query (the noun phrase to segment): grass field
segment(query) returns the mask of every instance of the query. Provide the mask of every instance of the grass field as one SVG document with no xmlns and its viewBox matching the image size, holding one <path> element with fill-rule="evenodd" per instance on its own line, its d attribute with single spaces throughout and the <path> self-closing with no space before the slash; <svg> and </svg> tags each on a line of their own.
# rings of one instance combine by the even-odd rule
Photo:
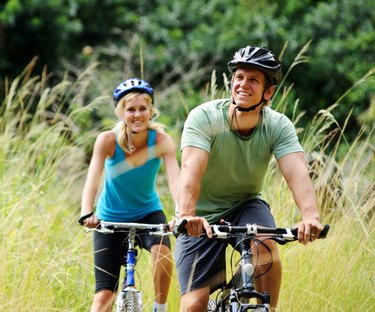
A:
<svg viewBox="0 0 375 312">
<path fill-rule="evenodd" d="M 0 171 L 1 183 L 0 197 L 1 223 L 0 238 L 1 248 L 0 271 L 0 311 L 88 311 L 91 304 L 94 286 L 92 255 L 92 236 L 76 224 L 80 211 L 79 203 L 83 180 L 88 168 L 83 148 L 76 142 L 86 142 L 88 135 L 74 130 L 75 121 L 85 109 L 75 109 L 68 113 L 61 111 L 53 105 L 65 94 L 80 83 L 62 82 L 52 89 L 44 88 L 42 79 L 30 79 L 14 81 L 0 111 Z M 345 154 L 339 158 L 335 147 L 328 156 L 329 161 L 317 166 L 314 181 L 317 188 L 322 211 L 322 222 L 331 224 L 331 231 L 328 238 L 302 247 L 297 243 L 280 247 L 283 266 L 283 282 L 278 311 L 373 311 L 375 305 L 374 246 L 375 242 L 374 231 L 375 174 L 373 129 L 366 129 L 346 150 Z M 270 204 L 279 226 L 291 226 L 298 221 L 298 212 L 285 183 L 273 164 L 266 179 L 264 197 Z M 138 265 L 146 309 L 150 311 L 153 299 L 148 253 L 144 253 Z M 168 301 L 169 311 L 174 312 L 179 310 L 179 297 L 177 280 L 175 273 Z M 172 217 L 174 211 L 164 185 L 159 185 L 167 214 Z M 336 169 L 330 176 L 329 182 L 324 178 L 329 169 L 326 165 L 335 162 Z M 318 122 L 309 126 L 312 133 L 318 133 L 323 124 Z M 309 150 L 311 141 L 306 137 L 303 144 Z M 320 156 L 327 152 L 322 148 Z"/>
</svg>

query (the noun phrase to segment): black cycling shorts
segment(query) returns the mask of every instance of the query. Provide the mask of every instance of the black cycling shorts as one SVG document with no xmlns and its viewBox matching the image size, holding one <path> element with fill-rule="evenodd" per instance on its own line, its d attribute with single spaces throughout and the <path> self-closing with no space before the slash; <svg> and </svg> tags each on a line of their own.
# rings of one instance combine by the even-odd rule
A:
<svg viewBox="0 0 375 312">
<path fill-rule="evenodd" d="M 226 282 L 226 266 L 225 251 L 229 241 L 216 240 L 205 237 L 192 237 L 185 235 L 180 235 L 177 239 L 174 253 L 177 271 L 180 287 L 180 294 L 182 295 L 186 293 L 209 285 L 212 292 L 222 284 Z M 234 225 L 238 225 L 255 224 L 267 227 L 275 227 L 275 222 L 270 210 L 269 206 L 264 200 L 258 199 L 252 199 L 243 204 L 224 220 Z M 238 239 L 229 242 L 233 247 L 237 246 Z"/>
<path fill-rule="evenodd" d="M 126 255 L 127 247 L 125 240 L 128 233 L 118 232 L 110 234 L 105 234 L 98 232 L 94 232 L 94 256 L 95 272 L 96 286 L 95 291 L 98 292 L 102 290 L 110 290 L 114 292 L 117 291 L 121 267 L 124 263 L 124 255 Z M 139 247 L 150 251 L 151 247 L 155 245 L 164 245 L 170 248 L 170 240 L 168 236 L 161 237 L 156 235 L 148 235 L 141 231 L 137 231 L 136 243 Z M 166 217 L 162 211 L 158 211 L 153 213 L 152 213 L 141 219 L 133 222 L 142 223 L 157 224 L 166 223 Z"/>
</svg>

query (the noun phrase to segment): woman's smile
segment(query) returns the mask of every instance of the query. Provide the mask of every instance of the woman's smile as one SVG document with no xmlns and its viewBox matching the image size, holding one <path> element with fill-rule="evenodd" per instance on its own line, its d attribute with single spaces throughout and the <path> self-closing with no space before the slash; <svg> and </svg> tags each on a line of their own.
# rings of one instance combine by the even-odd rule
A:
<svg viewBox="0 0 375 312">
<path fill-rule="evenodd" d="M 125 107 L 123 115 L 123 119 L 130 129 L 132 131 L 138 132 L 147 129 L 148 123 L 151 117 L 151 110 L 147 102 L 144 98 L 135 98 L 128 102 Z"/>
</svg>

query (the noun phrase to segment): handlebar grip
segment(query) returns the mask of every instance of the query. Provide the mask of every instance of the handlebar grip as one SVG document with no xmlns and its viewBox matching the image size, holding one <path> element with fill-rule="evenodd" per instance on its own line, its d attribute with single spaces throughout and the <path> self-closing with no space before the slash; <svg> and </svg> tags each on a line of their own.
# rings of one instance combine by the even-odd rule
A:
<svg viewBox="0 0 375 312">
<path fill-rule="evenodd" d="M 329 224 L 325 224 L 323 229 L 320 233 L 318 238 L 321 239 L 326 238 L 327 235 L 329 231 L 330 227 L 330 225 Z"/>
<path fill-rule="evenodd" d="M 329 231 L 330 227 L 330 225 L 329 224 L 325 224 L 322 231 L 320 233 L 318 239 L 322 239 L 326 238 L 327 235 Z M 292 234 L 296 237 L 298 237 L 298 230 L 299 229 L 295 228 L 293 229 L 292 230 Z"/>
<path fill-rule="evenodd" d="M 186 219 L 182 219 L 182 220 L 178 225 L 174 227 L 173 231 L 173 235 L 176 237 L 180 235 L 181 234 L 187 234 L 187 231 L 185 227 L 188 222 Z"/>
</svg>

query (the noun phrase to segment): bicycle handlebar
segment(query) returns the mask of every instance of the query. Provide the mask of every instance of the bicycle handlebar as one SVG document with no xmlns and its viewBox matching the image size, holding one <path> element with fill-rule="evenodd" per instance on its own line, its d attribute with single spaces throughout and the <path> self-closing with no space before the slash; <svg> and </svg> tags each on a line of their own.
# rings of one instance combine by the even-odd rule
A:
<svg viewBox="0 0 375 312">
<path fill-rule="evenodd" d="M 214 224 L 209 226 L 211 226 L 214 238 L 223 239 L 240 235 L 250 237 L 268 237 L 274 240 L 278 243 L 282 245 L 288 242 L 294 241 L 298 239 L 298 228 L 270 228 L 257 226 L 256 224 L 248 224 L 245 226 L 233 226 L 229 224 Z M 183 219 L 179 225 L 175 228 L 174 235 L 177 236 L 180 234 L 187 234 L 185 227 L 188 222 L 186 219 Z M 318 238 L 322 239 L 326 238 L 331 225 L 325 224 L 323 229 L 320 233 Z"/>
<path fill-rule="evenodd" d="M 167 235 L 171 234 L 168 224 L 147 224 L 143 223 L 123 222 L 115 222 L 105 221 L 101 220 L 96 228 L 88 229 L 86 231 L 97 231 L 101 233 L 108 234 L 129 230 L 147 230 L 148 234 L 161 235 Z"/>
</svg>

